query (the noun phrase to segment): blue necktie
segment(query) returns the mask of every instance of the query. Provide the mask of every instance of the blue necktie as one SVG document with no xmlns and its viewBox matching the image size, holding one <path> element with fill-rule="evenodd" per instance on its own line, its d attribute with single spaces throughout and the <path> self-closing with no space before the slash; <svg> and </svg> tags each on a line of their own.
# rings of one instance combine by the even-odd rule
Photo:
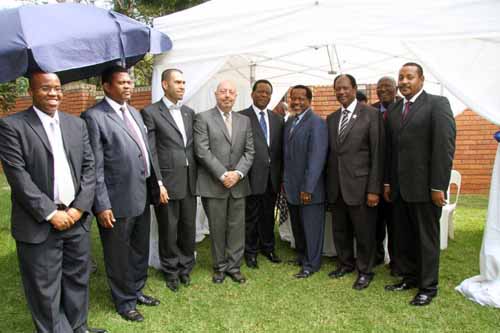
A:
<svg viewBox="0 0 500 333">
<path fill-rule="evenodd" d="M 265 137 L 267 143 L 267 125 L 265 119 L 265 114 L 262 110 L 260 113 L 260 118 L 259 122 Z"/>
<path fill-rule="evenodd" d="M 292 122 L 291 128 L 289 133 L 289 137 L 291 136 L 293 132 L 299 121 L 299 117 L 298 116 L 294 116 L 294 118 Z"/>
</svg>

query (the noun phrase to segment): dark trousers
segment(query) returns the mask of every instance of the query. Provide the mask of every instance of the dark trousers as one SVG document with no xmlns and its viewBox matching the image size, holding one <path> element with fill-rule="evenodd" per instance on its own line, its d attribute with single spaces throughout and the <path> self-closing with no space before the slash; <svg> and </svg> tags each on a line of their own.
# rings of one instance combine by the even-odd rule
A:
<svg viewBox="0 0 500 333">
<path fill-rule="evenodd" d="M 178 279 L 179 275 L 189 275 L 193 268 L 195 263 L 195 258 L 194 254 L 195 250 L 196 226 L 196 212 L 197 208 L 196 197 L 190 193 L 189 184 L 187 184 L 186 194 L 184 198 L 180 199 L 172 199 L 165 205 L 160 205 L 155 207 L 155 211 L 158 223 L 159 249 L 159 254 L 161 265 L 167 280 Z M 186 173 L 188 172 L 186 167 Z"/>
<path fill-rule="evenodd" d="M 426 293 L 433 295 L 437 294 L 439 267 L 440 243 L 440 234 L 439 221 L 442 209 L 436 206 L 432 202 L 416 203 L 409 203 L 398 197 L 394 202 L 394 210 L 393 219 L 398 222 L 394 224 L 395 238 L 395 249 L 400 255 L 401 260 L 399 264 L 404 279 L 411 283 L 416 284 L 420 291 Z"/>
<path fill-rule="evenodd" d="M 117 218 L 113 228 L 105 229 L 99 225 L 100 236 L 103 248 L 105 265 L 108 281 L 110 287 L 113 300 L 117 312 L 122 313 L 136 308 L 137 298 L 142 295 L 142 290 L 146 282 L 148 265 L 149 253 L 150 213 L 149 203 L 147 204 L 142 214 L 135 217 L 125 217 Z"/>
<path fill-rule="evenodd" d="M 314 272 L 319 271 L 321 264 L 321 255 L 323 247 L 325 218 L 325 204 L 297 205 L 288 204 L 290 215 L 293 236 L 294 236 L 296 249 L 298 258 L 302 263 L 302 269 Z"/>
<path fill-rule="evenodd" d="M 211 251 L 213 263 L 213 267 L 215 271 L 235 273 L 240 271 L 241 263 L 243 258 L 245 241 L 245 198 L 233 198 L 231 195 L 226 198 L 202 198 L 202 204 L 208 219 L 210 232 L 211 244 Z"/>
<path fill-rule="evenodd" d="M 245 256 L 256 256 L 259 250 L 266 253 L 274 252 L 275 246 L 274 226 L 275 222 L 274 217 L 274 212 L 277 195 L 273 190 L 271 183 L 269 179 L 265 194 L 251 195 L 246 198 L 245 227 Z"/>
<path fill-rule="evenodd" d="M 376 233 L 376 254 L 375 261 L 380 262 L 384 260 L 385 256 L 384 241 L 387 234 L 387 243 L 388 253 L 391 261 L 390 265 L 392 270 L 398 271 L 396 261 L 398 260 L 394 257 L 398 254 L 394 251 L 393 236 L 392 207 L 392 203 L 386 202 L 381 196 L 377 210 Z"/>
<path fill-rule="evenodd" d="M 348 269 L 352 270 L 356 268 L 360 274 L 371 275 L 375 259 L 375 245 L 376 215 L 377 213 L 376 208 L 369 207 L 364 203 L 360 205 L 347 205 L 340 194 L 333 206 L 332 217 L 332 226 L 334 242 L 338 257 L 339 265 Z M 356 238 L 356 259 L 354 255 L 354 238 Z"/>
<path fill-rule="evenodd" d="M 86 331 L 86 324 L 88 312 L 88 295 L 90 244 L 89 234 L 78 221 L 73 227 L 64 231 L 50 230 L 47 240 L 38 244 L 32 244 L 20 242 L 16 243 L 21 276 L 28 304 L 37 333 L 60 333 L 75 332 L 82 333 Z"/>
</svg>

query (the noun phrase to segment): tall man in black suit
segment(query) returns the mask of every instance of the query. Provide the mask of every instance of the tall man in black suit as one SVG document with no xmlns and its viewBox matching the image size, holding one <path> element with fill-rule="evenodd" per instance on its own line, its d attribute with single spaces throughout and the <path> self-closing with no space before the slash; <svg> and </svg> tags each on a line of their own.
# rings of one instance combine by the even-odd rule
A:
<svg viewBox="0 0 500 333">
<path fill-rule="evenodd" d="M 399 270 L 397 264 L 399 260 L 397 251 L 394 250 L 394 237 L 392 221 L 392 204 L 381 197 L 378 207 L 376 227 L 376 250 L 375 265 L 383 264 L 385 256 L 384 244 L 384 240 L 387 234 L 388 251 L 390 259 L 390 267 L 392 275 L 398 275 Z M 374 107 L 383 115 L 384 122 L 386 121 L 388 114 L 388 109 L 402 97 L 397 96 L 397 83 L 392 77 L 384 76 L 378 80 L 376 91 L 379 101 L 371 105 Z M 383 167 L 387 168 L 389 166 L 386 165 Z"/>
<path fill-rule="evenodd" d="M 386 175 L 383 195 L 394 203 L 394 226 L 396 251 L 401 255 L 400 269 L 404 279 L 399 283 L 385 287 L 390 291 L 398 291 L 417 287 L 419 291 L 409 304 L 419 306 L 428 305 L 437 294 L 438 284 L 440 244 L 439 220 L 442 208 L 446 203 L 446 192 L 449 182 L 455 148 L 456 128 L 454 118 L 448 101 L 445 97 L 428 94 L 423 90 L 424 78 L 422 67 L 415 63 L 407 63 L 400 69 L 398 83 L 399 89 L 404 98 L 393 105 L 387 119 L 387 137 L 388 147 L 387 158 L 390 168 Z"/>
<path fill-rule="evenodd" d="M 197 206 L 195 193 L 196 189 L 196 164 L 194 156 L 193 133 L 194 111 L 190 108 L 182 104 L 185 88 L 185 82 L 182 71 L 175 69 L 167 69 L 162 74 L 162 87 L 164 91 L 164 95 L 161 100 L 145 108 L 141 113 L 148 132 L 149 145 L 152 153 L 154 163 L 159 166 L 164 185 L 168 192 L 169 200 L 168 204 L 155 207 L 158 224 L 159 247 L 160 261 L 165 274 L 167 287 L 174 292 L 178 290 L 180 282 L 187 286 L 190 282 L 190 275 L 195 263 L 196 210 Z"/>
<path fill-rule="evenodd" d="M 132 82 L 126 69 L 119 66 L 113 66 L 102 72 L 102 81 L 105 98 L 82 114 L 82 118 L 86 120 L 89 132 L 90 142 L 95 156 L 97 181 L 96 186 L 96 193 L 93 209 L 96 214 L 103 248 L 105 265 L 112 296 L 117 311 L 124 319 L 132 321 L 143 321 L 144 317 L 136 308 L 137 303 L 150 306 L 158 305 L 160 301 L 143 294 L 142 290 L 146 282 L 149 256 L 150 200 L 154 203 L 166 203 L 168 196 L 164 187 L 158 183 L 162 180 L 154 167 L 148 145 L 145 126 L 139 113 L 127 103 L 131 96 Z"/>
<path fill-rule="evenodd" d="M 80 119 L 62 112 L 58 109 L 63 97 L 60 81 L 56 74 L 34 73 L 30 79 L 29 93 L 32 97 L 33 105 L 24 111 L 0 120 L 0 156 L 6 177 L 11 187 L 12 205 L 12 234 L 15 239 L 22 280 L 27 300 L 37 332 L 58 333 L 75 332 L 82 333 L 87 331 L 90 242 L 89 231 L 92 218 L 91 212 L 96 180 L 93 156 L 85 123 Z"/>
<path fill-rule="evenodd" d="M 310 106 L 312 99 L 312 92 L 308 86 L 298 85 L 292 88 L 290 92 L 291 103 L 290 107 L 295 116 L 289 118 L 285 125 L 284 132 L 284 165 L 283 184 L 291 218 L 292 230 L 295 241 L 297 256 L 297 264 L 301 265 L 301 270 L 294 276 L 298 278 L 307 278 L 320 269 L 324 235 L 325 207 L 324 170 L 328 147 L 328 134 L 325 121 L 314 113 Z"/>
<path fill-rule="evenodd" d="M 329 204 L 333 206 L 332 217 L 333 237 L 338 256 L 339 267 L 328 275 L 333 278 L 339 278 L 351 272 L 356 268 L 358 272 L 358 277 L 353 286 L 357 291 L 368 287 L 374 275 L 373 270 L 375 255 L 375 236 L 376 210 L 382 190 L 383 146 L 383 123 L 381 114 L 372 107 L 361 103 L 356 100 L 357 85 L 355 79 L 349 74 L 337 76 L 334 81 L 334 88 L 337 99 L 341 104 L 341 109 L 327 117 L 329 140 L 329 153 L 327 163 L 327 195 Z M 354 236 L 356 240 L 356 250 L 357 256 L 355 259 L 353 246 Z"/>
<path fill-rule="evenodd" d="M 281 188 L 282 156 L 283 118 L 267 108 L 271 98 L 273 88 L 270 82 L 266 80 L 259 80 L 254 83 L 251 96 L 254 103 L 248 108 L 239 112 L 250 118 L 254 142 L 255 155 L 253 163 L 248 175 L 252 194 L 246 198 L 245 223 L 245 258 L 247 266 L 251 268 L 257 268 L 257 254 L 259 249 L 271 262 L 276 263 L 282 262 L 275 252 L 274 221 L 274 211 L 277 195 Z"/>
</svg>

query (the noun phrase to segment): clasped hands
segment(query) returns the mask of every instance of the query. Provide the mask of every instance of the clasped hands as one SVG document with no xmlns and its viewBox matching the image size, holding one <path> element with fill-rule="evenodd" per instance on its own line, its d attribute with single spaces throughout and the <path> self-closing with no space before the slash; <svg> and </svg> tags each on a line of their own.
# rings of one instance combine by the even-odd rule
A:
<svg viewBox="0 0 500 333">
<path fill-rule="evenodd" d="M 228 189 L 233 187 L 234 186 L 239 182 L 240 178 L 240 174 L 236 171 L 227 171 L 223 176 L 223 183 L 224 187 L 228 188 Z"/>
<path fill-rule="evenodd" d="M 70 208 L 65 211 L 61 210 L 57 210 L 53 217 L 49 221 L 53 226 L 56 230 L 61 231 L 68 229 L 73 225 L 80 219 L 82 215 L 81 211 L 75 208 Z"/>
</svg>

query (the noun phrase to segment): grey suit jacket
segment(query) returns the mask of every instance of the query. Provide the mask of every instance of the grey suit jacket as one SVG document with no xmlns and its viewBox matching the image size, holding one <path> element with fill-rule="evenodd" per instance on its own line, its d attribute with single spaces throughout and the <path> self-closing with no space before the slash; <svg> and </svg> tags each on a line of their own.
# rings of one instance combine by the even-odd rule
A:
<svg viewBox="0 0 500 333">
<path fill-rule="evenodd" d="M 203 197 L 216 198 L 227 198 L 230 194 L 235 198 L 239 198 L 247 196 L 251 193 L 248 179 L 246 176 L 252 165 L 254 154 L 254 149 L 251 125 L 248 117 L 232 111 L 232 137 L 230 137 L 221 115 L 217 108 L 213 108 L 207 111 L 196 114 L 194 126 L 194 131 L 195 153 L 199 163 L 198 169 L 197 194 Z M 229 189 L 225 188 L 219 178 L 227 171 L 239 170 L 245 177 L 238 182 L 233 188 Z"/>
<path fill-rule="evenodd" d="M 250 118 L 253 134 L 255 152 L 253 164 L 249 173 L 249 177 L 252 194 L 256 195 L 265 193 L 268 183 L 268 179 L 271 178 L 272 187 L 275 193 L 279 193 L 281 188 L 282 165 L 283 151 L 283 130 L 284 122 L 281 116 L 267 109 L 269 121 L 270 145 L 268 145 L 258 119 L 252 106 L 244 110 L 240 111 L 240 113 Z"/>
<path fill-rule="evenodd" d="M 366 193 L 373 193 L 380 194 L 382 190 L 384 152 L 384 127 L 382 115 L 378 110 L 370 106 L 358 103 L 348 124 L 342 141 L 338 141 L 338 129 L 342 114 L 340 110 L 328 116 L 327 121 L 329 137 L 329 152 L 327 162 L 327 197 L 329 203 L 334 203 L 337 199 L 341 190 L 344 201 L 349 205 L 360 205 L 366 202 Z"/>
<path fill-rule="evenodd" d="M 415 101 L 405 119 L 401 119 L 404 100 L 397 101 L 390 109 L 386 123 L 387 135 L 387 162 L 385 182 L 391 185 L 391 196 L 394 201 L 400 194 L 406 202 L 429 202 L 431 198 L 431 189 L 440 190 L 446 192 L 449 182 L 455 149 L 456 127 L 452 111 L 449 102 L 445 97 L 428 94 L 424 91 Z"/>
<path fill-rule="evenodd" d="M 45 241 L 52 226 L 45 218 L 57 208 L 53 200 L 54 174 L 54 163 L 51 146 L 42 124 L 34 109 L 31 107 L 26 110 L 0 120 L 0 156 L 6 177 L 11 187 L 12 213 L 11 212 L 12 234 L 17 241 L 36 244 Z M 59 111 L 60 125 L 65 149 L 73 179 L 75 190 L 75 198 L 70 206 L 84 211 L 80 225 L 88 231 L 91 218 L 91 209 L 94 196 L 95 180 L 94 158 L 90 147 L 87 129 L 84 122 L 78 118 Z"/>
<path fill-rule="evenodd" d="M 134 217 L 143 213 L 147 201 L 149 188 L 152 201 L 159 198 L 158 176 L 154 169 L 154 165 L 150 162 L 150 180 L 147 184 L 143 162 L 140 157 L 142 153 L 139 145 L 133 138 L 126 127 L 124 122 L 104 99 L 80 115 L 87 123 L 91 145 L 95 156 L 97 181 L 96 186 L 96 193 L 93 210 L 97 213 L 107 209 L 112 209 L 115 217 Z M 146 128 L 139 113 L 128 104 L 128 109 L 141 131 L 151 162 L 152 158 L 149 152 Z"/>
<path fill-rule="evenodd" d="M 161 100 L 143 109 L 141 114 L 148 131 L 148 137 L 150 149 L 153 157 L 153 162 L 158 165 L 163 180 L 163 184 L 167 189 L 170 199 L 183 199 L 186 195 L 186 190 L 188 183 L 191 194 L 195 196 L 196 190 L 196 163 L 194 153 L 193 126 L 195 113 L 188 107 L 183 105 L 180 110 L 182 115 L 187 139 L 185 146 L 180 129 L 177 126 L 174 119 L 162 100 Z M 186 161 L 189 163 L 188 176 L 186 176 L 185 168 L 187 164 Z"/>
</svg>

